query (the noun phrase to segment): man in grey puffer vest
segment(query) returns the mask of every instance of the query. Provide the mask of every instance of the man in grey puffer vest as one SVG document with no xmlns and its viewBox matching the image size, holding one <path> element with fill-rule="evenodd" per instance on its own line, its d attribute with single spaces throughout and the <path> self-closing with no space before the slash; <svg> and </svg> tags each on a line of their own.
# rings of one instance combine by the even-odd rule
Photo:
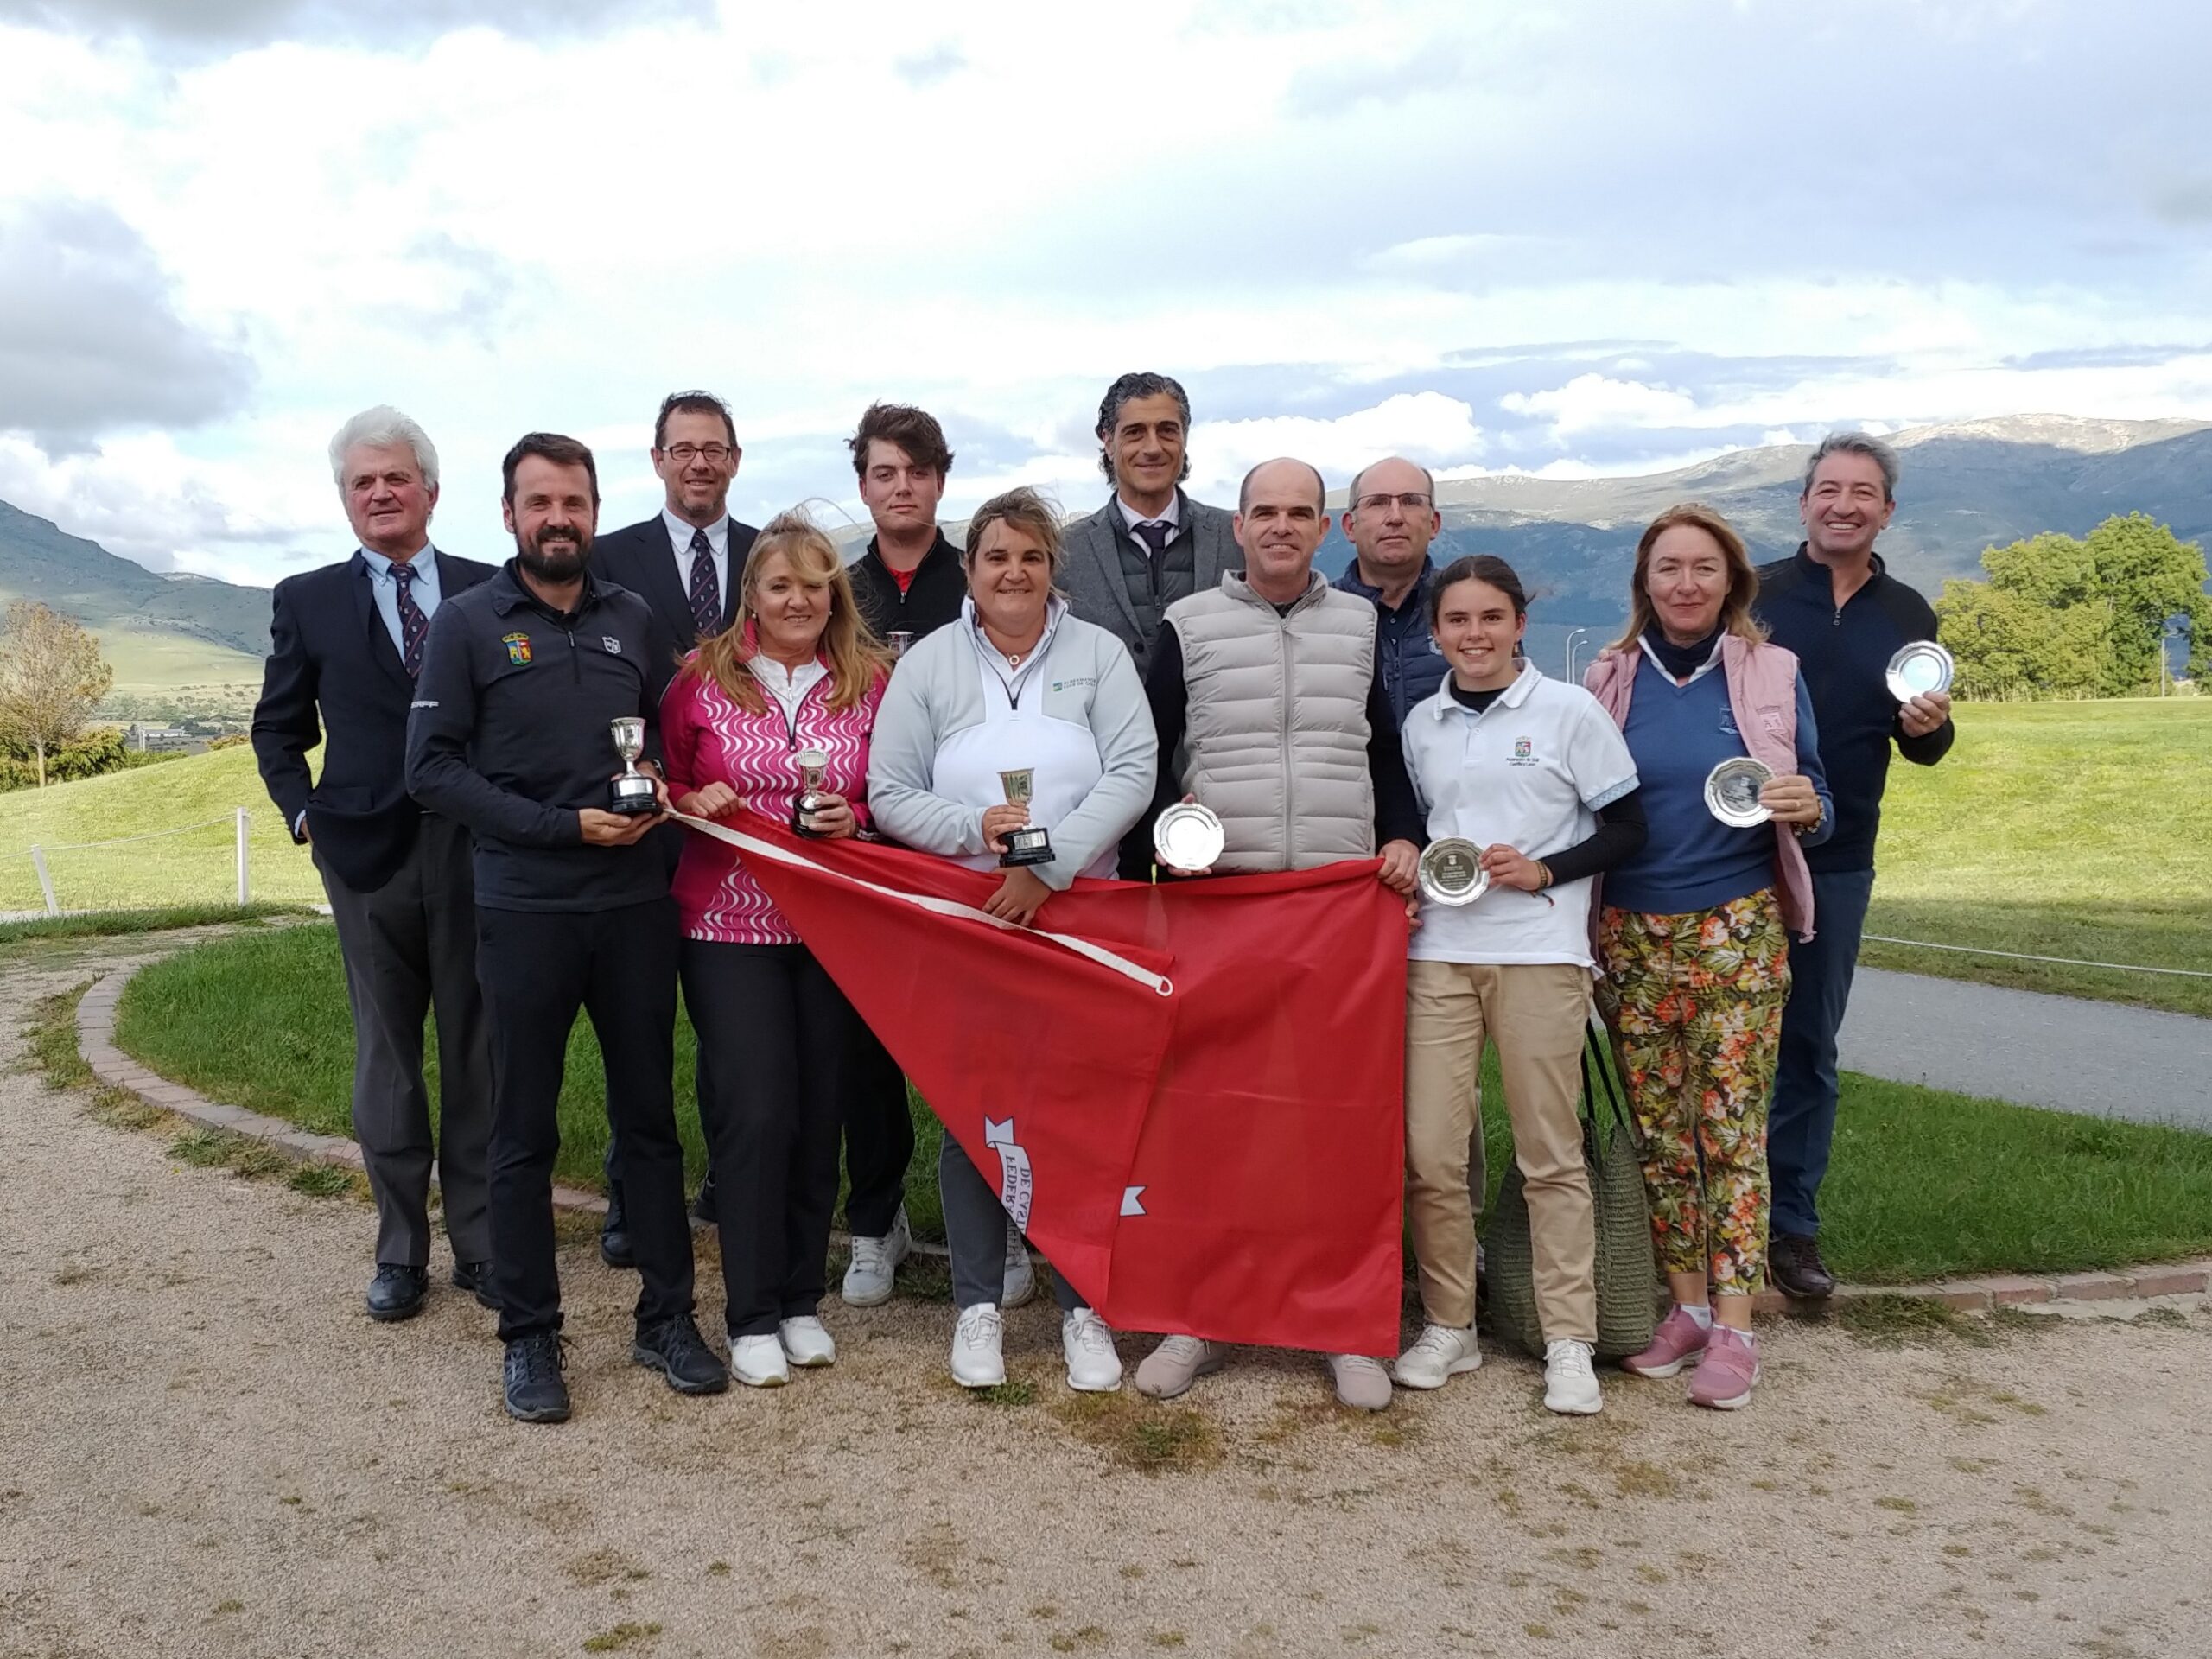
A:
<svg viewBox="0 0 2212 1659">
<path fill-rule="evenodd" d="M 1382 880 L 1398 893 L 1414 892 L 1421 821 L 1379 671 L 1376 607 L 1331 586 L 1313 570 L 1313 554 L 1330 527 L 1320 474 L 1303 461 L 1274 460 L 1245 477 L 1233 526 L 1246 568 L 1167 607 L 1146 682 L 1161 749 L 1157 809 L 1185 797 L 1199 800 L 1223 820 L 1226 844 L 1211 871 L 1168 871 L 1179 875 L 1289 871 L 1382 855 Z M 1194 1337 L 1169 1336 L 1137 1370 L 1138 1390 L 1156 1398 L 1173 1398 L 1225 1363 L 1224 1347 Z M 1390 1402 L 1391 1382 L 1373 1357 L 1330 1355 L 1338 1396 L 1345 1405 L 1379 1411 Z M 1180 776 L 1175 758 L 1188 741 Z"/>
</svg>

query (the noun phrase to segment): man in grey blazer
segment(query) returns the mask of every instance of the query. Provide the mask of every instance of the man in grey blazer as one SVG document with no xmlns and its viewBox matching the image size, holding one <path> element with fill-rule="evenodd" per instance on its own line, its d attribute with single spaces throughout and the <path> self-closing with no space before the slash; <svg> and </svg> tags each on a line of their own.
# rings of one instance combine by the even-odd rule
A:
<svg viewBox="0 0 2212 1659">
<path fill-rule="evenodd" d="M 1063 581 L 1075 615 L 1113 633 L 1128 647 L 1141 677 L 1148 670 L 1152 646 L 1166 607 L 1178 599 L 1218 586 L 1224 573 L 1243 569 L 1243 557 L 1233 537 L 1231 513 L 1192 500 L 1179 486 L 1191 471 L 1185 448 L 1192 413 L 1185 389 L 1173 378 L 1151 372 L 1131 372 L 1113 382 L 1102 403 L 1096 430 L 1101 444 L 1100 465 L 1116 493 L 1100 510 L 1065 528 Z"/>
</svg>

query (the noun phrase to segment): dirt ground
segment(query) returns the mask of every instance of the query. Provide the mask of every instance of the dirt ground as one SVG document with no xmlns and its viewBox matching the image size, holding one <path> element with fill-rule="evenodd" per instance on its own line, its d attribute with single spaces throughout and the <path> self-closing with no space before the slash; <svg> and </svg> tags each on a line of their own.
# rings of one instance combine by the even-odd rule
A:
<svg viewBox="0 0 2212 1659">
<path fill-rule="evenodd" d="M 2197 1298 L 2123 1320 L 2020 1319 L 1911 1336 L 1798 1322 L 1768 1327 L 1766 1380 L 1752 1409 L 1728 1416 L 1691 1410 L 1679 1388 L 1608 1375 L 1605 1414 L 1575 1421 L 1544 1414 L 1532 1363 L 1496 1353 L 1478 1373 L 1372 1418 L 1333 1408 L 1317 1359 L 1251 1352 L 1176 1408 L 1066 1392 L 1048 1303 L 1009 1318 L 1010 1387 L 992 1401 L 964 1395 L 944 1375 L 950 1307 L 917 1294 L 868 1313 L 826 1306 L 841 1361 L 783 1389 L 683 1401 L 626 1358 L 631 1281 L 579 1243 L 564 1256 L 575 1419 L 558 1428 L 515 1426 L 500 1411 L 493 1317 L 442 1282 L 417 1320 L 377 1327 L 359 1312 L 373 1230 L 365 1206 L 179 1162 L 163 1135 L 110 1127 L 16 1065 L 0 1089 L 0 1656 L 647 1656 L 1452 1654 L 2190 1656 L 2212 1652 L 2212 1315 Z M 31 1000 L 83 981 L 82 961 L 47 957 L 0 969 L 0 1020 L 10 1049 Z M 708 1250 L 699 1278 L 703 1308 L 721 1300 Z"/>
</svg>

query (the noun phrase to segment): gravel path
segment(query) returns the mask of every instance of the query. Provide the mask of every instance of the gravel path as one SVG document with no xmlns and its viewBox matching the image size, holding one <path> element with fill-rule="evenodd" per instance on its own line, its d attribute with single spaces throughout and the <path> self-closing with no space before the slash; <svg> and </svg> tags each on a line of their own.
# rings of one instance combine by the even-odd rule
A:
<svg viewBox="0 0 2212 1659">
<path fill-rule="evenodd" d="M 1943 978 L 1860 968 L 1839 1044 L 1842 1068 L 1883 1078 L 2069 1111 L 2212 1129 L 2212 1020 L 2105 1001 L 2055 995 Z"/>
<path fill-rule="evenodd" d="M 869 1313 L 829 1308 L 845 1357 L 781 1391 L 682 1402 L 625 1358 L 629 1285 L 579 1247 L 565 1258 L 577 1418 L 563 1428 L 520 1428 L 499 1414 L 491 1317 L 448 1289 L 414 1323 L 376 1328 L 357 1313 L 372 1226 L 365 1208 L 175 1162 L 159 1135 L 107 1128 L 19 1070 L 0 1077 L 0 1656 L 654 1655 L 1483 1654 L 2147 1656 L 2212 1651 L 2212 1316 L 2198 1302 L 2149 1324 L 2058 1321 L 1895 1349 L 1813 1325 L 1769 1326 L 1768 1379 L 1753 1409 L 1731 1417 L 1692 1412 L 1674 1386 L 1611 1379 L 1605 1416 L 1563 1422 L 1540 1410 L 1532 1365 L 1502 1356 L 1446 1391 L 1357 1420 L 1326 1407 L 1316 1361 L 1250 1355 L 1175 1413 L 1122 1398 L 1079 1408 L 1062 1387 L 1047 1310 L 1013 1316 L 1009 1357 L 1034 1401 L 999 1406 L 963 1397 L 942 1375 L 948 1309 L 906 1298 Z M 0 1019 L 9 1045 L 28 999 L 83 980 L 85 971 L 46 958 L 0 969 Z M 1139 1430 L 1181 1461 L 1150 1476 L 1121 1461 Z"/>
</svg>

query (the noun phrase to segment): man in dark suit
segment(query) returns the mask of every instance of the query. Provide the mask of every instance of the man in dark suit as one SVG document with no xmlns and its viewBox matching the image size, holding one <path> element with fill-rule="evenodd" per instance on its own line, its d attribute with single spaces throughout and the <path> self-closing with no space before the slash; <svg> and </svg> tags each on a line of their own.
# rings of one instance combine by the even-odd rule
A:
<svg viewBox="0 0 2212 1659">
<path fill-rule="evenodd" d="M 742 460 L 731 414 L 721 399 L 702 390 L 672 393 L 664 400 L 657 416 L 651 459 L 666 493 L 662 511 L 648 520 L 609 532 L 594 543 L 591 563 L 597 580 L 632 590 L 647 601 L 654 622 L 650 647 L 664 670 L 693 649 L 699 640 L 728 629 L 736 616 L 743 567 L 758 530 L 729 518 L 727 497 Z M 621 1182 L 620 1139 L 611 1122 L 605 1167 L 609 1204 L 601 1234 L 601 1257 L 612 1267 L 627 1268 L 635 1263 Z M 671 823 L 652 832 L 672 872 L 688 832 Z M 710 1174 L 694 1206 L 694 1215 L 709 1221 L 714 1216 Z"/>
<path fill-rule="evenodd" d="M 1164 375 L 1141 372 L 1123 374 L 1109 386 L 1100 407 L 1096 433 L 1101 445 L 1100 465 L 1116 493 L 1097 512 L 1069 524 L 1064 531 L 1062 575 L 1071 607 L 1077 617 L 1115 633 L 1128 647 L 1141 677 L 1146 676 L 1166 608 L 1178 600 L 1220 587 L 1224 573 L 1243 569 L 1243 556 L 1234 537 L 1232 513 L 1191 499 L 1180 486 L 1191 471 L 1186 447 L 1191 421 L 1191 403 L 1179 383 Z M 1135 825 L 1123 842 L 1118 873 L 1125 879 L 1147 880 L 1153 870 L 1150 818 Z"/>
<path fill-rule="evenodd" d="M 1101 447 L 1100 465 L 1116 493 L 1097 512 L 1068 525 L 1064 533 L 1063 580 L 1075 615 L 1113 632 L 1128 646 L 1141 677 L 1148 670 L 1151 648 L 1166 607 L 1179 598 L 1218 587 L 1225 572 L 1243 569 L 1243 556 L 1234 538 L 1230 512 L 1190 499 L 1180 486 L 1191 471 L 1186 448 L 1192 408 L 1180 384 L 1156 372 L 1132 372 L 1113 382 L 1102 403 L 1096 430 Z"/>
<path fill-rule="evenodd" d="M 437 454 L 423 429 L 397 410 L 378 406 L 350 419 L 330 443 L 332 469 L 359 547 L 348 560 L 286 579 L 275 588 L 270 652 L 251 733 L 261 777 L 298 843 L 310 845 L 337 925 L 356 1036 L 352 1119 L 378 1208 L 377 1267 L 365 1300 L 371 1319 L 400 1320 L 418 1313 L 426 1296 L 430 1236 L 426 1204 L 435 1159 L 454 1262 L 452 1282 L 491 1306 L 486 1164 L 492 1084 L 476 961 L 470 839 L 460 823 L 423 811 L 404 788 L 404 734 L 429 618 L 442 601 L 491 576 L 493 568 L 433 549 L 427 525 L 438 496 Z M 439 1130 L 434 1140 L 422 1070 L 424 1018 L 435 1007 L 440 1070 Z M 321 773 L 312 779 L 306 754 L 323 743 Z"/>
</svg>

